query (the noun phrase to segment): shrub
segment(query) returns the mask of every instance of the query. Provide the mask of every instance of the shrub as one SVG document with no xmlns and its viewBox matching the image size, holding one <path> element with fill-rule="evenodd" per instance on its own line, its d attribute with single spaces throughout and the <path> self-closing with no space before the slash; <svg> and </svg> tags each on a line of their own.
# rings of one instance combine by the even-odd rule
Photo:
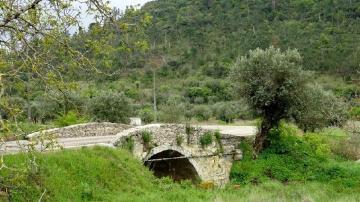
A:
<svg viewBox="0 0 360 202">
<path fill-rule="evenodd" d="M 305 90 L 300 97 L 303 100 L 299 100 L 297 107 L 292 108 L 293 116 L 296 121 L 301 128 L 307 131 L 314 131 L 315 129 L 319 129 L 330 126 L 342 126 L 346 122 L 348 117 L 347 112 L 347 108 L 346 104 L 334 96 L 334 94 L 328 91 L 324 91 L 323 88 L 317 85 L 308 85 Z M 306 99 L 306 102 L 301 101 Z"/>
<path fill-rule="evenodd" d="M 176 137 L 176 142 L 177 146 L 181 146 L 183 144 L 184 140 L 183 136 L 182 136 L 178 134 Z"/>
<path fill-rule="evenodd" d="M 170 97 L 167 101 L 166 104 L 162 105 L 159 107 L 160 111 L 159 115 L 159 119 L 161 122 L 174 123 L 182 121 L 184 119 L 185 111 L 185 105 L 181 102 L 181 98 L 177 96 L 172 96 L 174 97 Z"/>
<path fill-rule="evenodd" d="M 132 152 L 134 148 L 134 139 L 133 141 L 132 137 L 127 137 L 123 143 L 122 143 L 121 147 L 127 150 Z"/>
<path fill-rule="evenodd" d="M 244 139 L 244 140 L 240 142 L 239 146 L 238 146 L 241 151 L 242 151 L 243 155 L 243 160 L 250 160 L 252 159 L 254 150 L 253 151 L 252 139 L 248 138 Z"/>
<path fill-rule="evenodd" d="M 211 94 L 211 90 L 209 88 L 205 87 L 191 87 L 186 90 L 185 96 L 189 98 L 191 103 L 195 103 L 199 104 L 206 103 L 207 101 L 207 97 Z"/>
<path fill-rule="evenodd" d="M 192 133 L 193 135 L 194 128 L 192 127 L 191 126 L 189 123 L 186 123 L 185 127 L 185 131 L 187 139 L 187 143 L 190 144 L 191 138 Z"/>
<path fill-rule="evenodd" d="M 231 171 L 230 176 L 234 182 L 242 184 L 256 183 L 257 184 L 262 183 L 268 180 L 277 180 L 285 183 L 289 183 L 299 181 L 303 182 L 310 181 L 317 181 L 321 183 L 327 183 L 332 184 L 338 189 L 358 189 L 360 186 L 360 174 L 359 165 L 343 162 L 335 161 L 328 155 L 329 150 L 324 134 L 318 134 L 312 133 L 301 136 L 296 128 L 287 124 L 282 123 L 277 130 L 273 129 L 271 133 L 279 133 L 275 135 L 273 134 L 270 137 L 278 138 L 270 146 L 261 153 L 256 160 L 246 157 L 252 152 L 247 152 L 251 145 L 245 142 L 240 145 L 244 153 L 244 159 L 240 162 L 235 162 Z"/>
<path fill-rule="evenodd" d="M 350 112 L 350 114 L 353 119 L 360 120 L 360 106 L 355 106 L 357 107 L 353 107 Z"/>
<path fill-rule="evenodd" d="M 331 151 L 330 146 L 324 137 L 318 134 L 314 133 L 309 133 L 304 135 L 304 139 L 310 146 L 315 153 L 315 155 L 323 157 L 327 157 L 330 155 Z"/>
<path fill-rule="evenodd" d="M 228 102 L 224 102 L 222 103 L 217 103 L 214 105 L 213 106 L 214 113 L 217 119 L 220 120 L 225 121 L 223 122 L 229 123 L 233 122 L 235 118 L 236 118 L 238 114 L 237 115 L 237 110 L 235 107 L 235 106 Z"/>
<path fill-rule="evenodd" d="M 199 143 L 200 141 L 200 144 L 203 148 L 211 144 L 212 144 L 213 140 L 213 136 L 211 132 L 205 132 L 200 138 Z"/>
<path fill-rule="evenodd" d="M 147 130 L 143 131 L 142 130 L 141 135 L 142 139 L 144 144 L 147 145 L 149 145 L 152 139 L 152 133 L 149 131 L 145 131 Z"/>
<path fill-rule="evenodd" d="M 199 106 L 194 106 L 192 110 L 192 117 L 194 117 L 199 121 L 205 121 L 209 120 L 212 114 L 212 112 L 207 106 L 201 105 Z"/>
<path fill-rule="evenodd" d="M 56 118 L 54 122 L 56 126 L 61 127 L 63 127 L 75 124 L 83 123 L 88 122 L 88 119 L 85 117 L 80 117 L 77 113 L 73 111 L 69 111 L 68 113 L 61 115 Z"/>
<path fill-rule="evenodd" d="M 61 106 L 53 100 L 46 97 L 40 96 L 42 97 L 38 96 L 40 97 L 36 97 L 34 101 L 33 100 L 31 104 L 32 120 L 35 122 L 39 122 L 44 123 L 50 120 L 51 120 L 55 119 L 58 113 L 63 110 L 59 107 Z"/>
<path fill-rule="evenodd" d="M 220 153 L 224 153 L 223 145 L 221 139 L 221 133 L 219 131 L 215 131 L 217 132 L 214 132 L 214 136 L 218 147 L 218 152 Z"/>
<path fill-rule="evenodd" d="M 91 99 L 89 103 L 89 113 L 94 116 L 96 120 L 101 121 L 106 121 L 120 123 L 129 123 L 129 117 L 131 116 L 132 112 L 132 108 L 129 103 L 128 99 L 121 93 L 104 92 L 98 96 Z"/>
<path fill-rule="evenodd" d="M 351 160 L 359 160 L 360 158 L 360 146 L 359 148 L 360 142 L 360 134 L 352 133 L 353 134 L 348 134 L 344 137 L 337 138 L 335 141 L 331 141 L 330 143 L 331 145 L 331 149 L 334 154 L 346 159 Z"/>
<path fill-rule="evenodd" d="M 154 111 L 150 108 L 143 108 L 145 109 L 141 109 L 139 112 L 139 116 L 145 124 L 146 123 L 150 123 L 154 121 Z"/>
</svg>

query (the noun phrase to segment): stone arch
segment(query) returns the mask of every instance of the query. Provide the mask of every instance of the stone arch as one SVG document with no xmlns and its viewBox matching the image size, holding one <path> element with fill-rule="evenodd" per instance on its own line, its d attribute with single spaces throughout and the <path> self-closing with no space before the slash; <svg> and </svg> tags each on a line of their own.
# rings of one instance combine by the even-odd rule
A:
<svg viewBox="0 0 360 202">
<path fill-rule="evenodd" d="M 194 182 L 202 179 L 202 175 L 201 170 L 198 163 L 194 159 L 188 158 L 184 158 L 169 160 L 150 162 L 147 160 L 157 159 L 177 157 L 186 157 L 191 156 L 191 153 L 185 150 L 180 147 L 174 146 L 160 146 L 152 149 L 144 159 L 144 163 L 149 169 L 153 171 L 155 176 L 159 177 L 163 177 L 167 176 L 172 178 L 173 180 L 178 181 L 187 179 Z"/>
</svg>

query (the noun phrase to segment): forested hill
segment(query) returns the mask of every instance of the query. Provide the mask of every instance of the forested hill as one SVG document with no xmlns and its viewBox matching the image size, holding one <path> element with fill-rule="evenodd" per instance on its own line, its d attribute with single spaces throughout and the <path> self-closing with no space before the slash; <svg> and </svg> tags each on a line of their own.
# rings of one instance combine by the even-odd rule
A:
<svg viewBox="0 0 360 202">
<path fill-rule="evenodd" d="M 304 57 L 304 67 L 313 70 L 327 71 L 351 75 L 359 68 L 360 48 L 360 1 L 350 0 L 247 0 L 158 0 L 147 3 L 142 9 L 150 14 L 153 18 L 153 22 L 146 32 L 150 36 L 152 48 L 155 48 L 156 52 L 164 54 L 173 59 L 171 64 L 185 68 L 202 68 L 206 73 L 221 76 L 224 69 L 240 55 L 244 55 L 250 50 L 258 47 L 266 48 L 272 45 L 282 49 L 297 48 Z"/>
</svg>

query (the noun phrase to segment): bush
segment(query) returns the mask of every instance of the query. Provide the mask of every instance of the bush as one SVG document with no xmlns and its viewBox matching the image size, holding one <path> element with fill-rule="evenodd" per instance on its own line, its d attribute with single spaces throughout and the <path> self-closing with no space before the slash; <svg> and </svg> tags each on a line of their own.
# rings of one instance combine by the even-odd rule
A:
<svg viewBox="0 0 360 202">
<path fill-rule="evenodd" d="M 308 85 L 302 95 L 296 107 L 292 108 L 293 116 L 298 124 L 301 128 L 307 131 L 314 131 L 315 129 L 319 129 L 330 126 L 342 126 L 346 122 L 348 117 L 347 112 L 347 107 L 345 103 L 335 97 L 332 93 L 328 91 L 324 91 L 321 86 L 315 85 Z M 306 99 L 306 102 L 302 101 Z"/>
<path fill-rule="evenodd" d="M 201 136 L 199 141 L 201 146 L 204 147 L 208 146 L 208 145 L 212 144 L 213 140 L 213 136 L 211 132 L 207 132 L 205 133 Z"/>
<path fill-rule="evenodd" d="M 152 139 L 152 133 L 148 131 L 144 130 L 146 131 L 143 131 L 142 130 L 141 135 L 143 142 L 145 145 L 149 145 Z"/>
<path fill-rule="evenodd" d="M 351 133 L 350 131 L 348 135 L 346 132 L 345 136 L 339 137 L 333 137 L 330 141 L 331 149 L 334 154 L 343 158 L 349 160 L 355 161 L 360 159 L 360 146 L 359 148 L 360 142 L 360 132 L 356 132 Z"/>
<path fill-rule="evenodd" d="M 73 111 L 69 111 L 68 113 L 61 115 L 56 118 L 54 122 L 56 126 L 61 127 L 63 127 L 76 124 L 88 122 L 88 119 L 84 117 L 80 117 L 77 113 Z"/>
<path fill-rule="evenodd" d="M 199 104 L 206 103 L 207 101 L 207 97 L 211 94 L 211 90 L 209 88 L 205 87 L 191 87 L 186 90 L 185 96 L 189 98 L 191 103 L 195 103 Z"/>
<path fill-rule="evenodd" d="M 159 115 L 159 119 L 161 122 L 174 123 L 179 122 L 183 120 L 185 115 L 185 107 L 184 103 L 181 102 L 181 98 L 176 96 L 172 96 L 174 97 L 170 97 L 167 101 L 166 104 L 162 105 L 159 107 L 160 111 Z"/>
<path fill-rule="evenodd" d="M 61 106 L 53 100 L 46 97 L 41 96 L 36 98 L 35 99 L 31 104 L 32 120 L 35 122 L 39 122 L 44 123 L 50 120 L 52 120 L 56 118 L 56 117 L 58 113 L 63 110 L 59 107 Z"/>
<path fill-rule="evenodd" d="M 199 121 L 205 121 L 209 120 L 212 114 L 212 112 L 207 106 L 201 105 L 199 106 L 194 106 L 192 110 L 191 111 L 192 117 L 194 117 Z"/>
<path fill-rule="evenodd" d="M 272 135 L 269 136 L 277 139 L 270 142 L 273 143 L 260 154 L 256 160 L 247 157 L 251 152 L 250 143 L 242 143 L 241 148 L 244 148 L 244 159 L 240 162 L 235 162 L 230 175 L 233 182 L 241 184 L 258 184 L 270 180 L 277 180 L 284 183 L 313 181 L 317 181 L 321 183 L 328 183 L 333 185 L 338 189 L 354 189 L 359 190 L 360 186 L 360 165 L 343 162 L 332 159 L 329 153 L 329 146 L 323 134 L 318 134 L 312 133 L 301 136 L 296 128 L 287 124 L 282 123 L 280 127 L 271 131 Z"/>
<path fill-rule="evenodd" d="M 177 146 L 181 146 L 183 144 L 184 140 L 183 136 L 182 136 L 178 134 L 176 137 L 176 142 Z"/>
<path fill-rule="evenodd" d="M 350 114 L 353 119 L 360 120 L 360 106 L 355 106 L 357 107 L 353 107 L 350 112 Z"/>
<path fill-rule="evenodd" d="M 127 150 L 131 152 L 133 151 L 135 144 L 133 139 L 131 138 L 133 137 L 127 137 L 124 142 L 123 142 L 121 146 L 122 148 Z"/>
<path fill-rule="evenodd" d="M 104 92 L 98 96 L 93 98 L 90 100 L 88 109 L 90 114 L 95 117 L 96 120 L 101 121 L 106 121 L 118 123 L 129 123 L 129 117 L 131 116 L 132 112 L 132 108 L 129 104 L 129 102 L 127 98 L 121 93 Z"/>
<path fill-rule="evenodd" d="M 144 108 L 145 109 L 141 109 L 139 112 L 139 116 L 145 124 L 146 123 L 150 123 L 154 121 L 154 113 L 153 109 L 149 108 Z"/>
<path fill-rule="evenodd" d="M 252 118 L 251 112 L 249 109 L 247 104 L 241 101 L 237 101 L 239 102 L 221 102 L 217 103 L 212 106 L 213 112 L 214 116 L 215 114 L 216 119 L 221 120 L 227 123 L 231 123 L 232 122 L 237 118 L 248 119 Z"/>
</svg>

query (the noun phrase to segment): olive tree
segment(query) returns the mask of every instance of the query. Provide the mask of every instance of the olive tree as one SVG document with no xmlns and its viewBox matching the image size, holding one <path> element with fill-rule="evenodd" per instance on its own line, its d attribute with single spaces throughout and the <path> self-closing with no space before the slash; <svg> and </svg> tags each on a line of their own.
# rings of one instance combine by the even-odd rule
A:
<svg viewBox="0 0 360 202">
<path fill-rule="evenodd" d="M 292 107 L 291 112 L 292 117 L 299 127 L 307 131 L 314 131 L 315 129 L 322 128 L 329 126 L 342 126 L 346 122 L 348 118 L 347 105 L 339 99 L 330 91 L 325 91 L 320 85 L 316 84 L 309 84 L 298 98 L 298 102 Z"/>
<path fill-rule="evenodd" d="M 313 120 L 315 124 L 319 120 L 328 119 L 327 124 L 331 124 L 330 116 L 337 117 L 332 113 L 336 113 L 342 110 L 341 105 L 335 107 L 338 111 L 329 112 L 335 108 L 333 107 L 326 108 L 331 103 L 338 103 L 337 99 L 321 90 L 314 91 L 314 88 L 309 88 L 310 78 L 310 74 L 302 69 L 302 58 L 297 50 L 288 50 L 283 52 L 273 47 L 271 47 L 265 50 L 257 49 L 249 52 L 248 56 L 241 57 L 234 66 L 231 73 L 232 80 L 241 94 L 247 101 L 249 105 L 262 119 L 260 127 L 254 143 L 254 149 L 257 154 L 269 143 L 267 136 L 271 129 L 276 128 L 282 119 L 293 120 L 301 122 L 300 126 L 305 126 L 309 127 L 309 123 L 306 123 L 307 119 L 317 114 L 320 116 Z M 315 101 L 324 99 L 322 98 L 327 98 L 326 105 L 322 105 L 322 101 Z M 308 102 L 315 91 L 318 97 L 312 97 L 313 102 Z M 316 127 L 324 126 L 325 124 L 314 125 Z M 335 118 L 342 121 L 345 118 Z M 339 116 L 343 117 L 341 112 Z"/>
</svg>

